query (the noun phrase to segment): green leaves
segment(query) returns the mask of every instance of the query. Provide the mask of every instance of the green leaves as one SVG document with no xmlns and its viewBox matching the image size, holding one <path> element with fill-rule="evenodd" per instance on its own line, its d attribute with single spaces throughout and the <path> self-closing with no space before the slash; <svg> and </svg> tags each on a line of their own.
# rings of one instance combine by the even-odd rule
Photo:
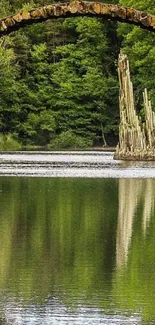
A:
<svg viewBox="0 0 155 325">
<path fill-rule="evenodd" d="M 57 48 L 54 53 L 62 58 L 58 62 L 53 65 L 52 81 L 56 88 L 55 101 L 53 104 L 53 109 L 60 110 L 64 116 L 64 111 L 67 112 L 67 127 L 77 133 L 94 141 L 101 127 L 100 124 L 101 113 L 103 114 L 102 118 L 105 128 L 107 121 L 106 114 L 108 114 L 108 106 L 106 102 L 109 98 L 109 92 L 111 92 L 111 97 L 113 92 L 116 97 L 116 91 L 111 90 L 111 85 L 115 84 L 114 88 L 117 88 L 117 81 L 111 75 L 110 69 L 104 67 L 103 63 L 104 61 L 106 66 L 108 45 L 106 39 L 106 32 L 103 27 L 103 25 L 99 20 L 87 18 L 79 18 L 75 19 L 66 19 L 63 25 L 66 31 L 69 30 L 75 37 L 74 43 L 64 45 Z M 63 117 L 59 121 L 59 132 L 63 131 L 64 126 Z M 79 113 L 81 118 L 84 122 L 79 125 Z M 72 122 L 72 112 L 74 112 L 74 125 Z M 86 122 L 86 116 L 90 115 Z M 96 115 L 100 115 L 97 120 Z"/>
<path fill-rule="evenodd" d="M 117 81 L 117 74 L 115 64 L 117 45 L 113 44 L 114 37 L 111 35 L 116 35 L 116 30 L 115 25 L 104 24 L 101 20 L 87 17 L 78 17 L 57 21 L 51 21 L 44 24 L 38 24 L 24 29 L 8 37 L 5 42 L 5 49 L 0 50 L 0 79 L 1 83 L 0 94 L 0 111 L 2 115 L 0 126 L 1 132 L 10 133 L 15 131 L 21 141 L 25 144 L 30 143 L 36 145 L 56 145 L 57 139 L 62 143 L 64 136 L 68 137 L 67 144 L 72 143 L 69 138 L 73 138 L 73 143 L 82 146 L 98 141 L 102 144 L 103 140 L 102 132 L 107 133 L 114 129 L 114 124 L 117 123 L 118 113 L 118 107 L 117 98 L 118 94 Z M 12 3 L 12 12 L 17 10 L 19 5 L 24 8 L 27 4 L 18 1 Z M 41 5 L 43 1 L 30 1 L 29 7 Z M 4 52 L 6 57 L 3 60 Z"/>
<path fill-rule="evenodd" d="M 38 114 L 32 113 L 28 114 L 28 116 L 27 121 L 23 124 L 22 128 L 22 132 L 26 135 L 27 139 L 31 139 L 32 143 L 34 142 L 36 144 L 41 145 L 45 145 L 47 141 L 49 142 L 55 129 L 55 120 L 53 116 L 50 112 L 46 111 L 43 111 Z"/>
<path fill-rule="evenodd" d="M 53 140 L 55 141 L 51 141 L 51 144 L 49 144 L 49 148 L 53 148 L 62 149 L 70 148 L 74 149 L 81 148 L 90 148 L 88 147 L 92 146 L 92 142 L 90 139 L 86 139 L 86 137 L 79 136 L 74 133 L 70 130 L 66 130 L 68 131 L 64 131 Z"/>
<path fill-rule="evenodd" d="M 152 106 L 155 107 L 155 92 L 154 94 L 155 81 L 154 77 L 155 71 L 155 67 L 154 34 L 147 31 L 143 31 L 143 30 L 137 27 L 128 27 L 128 25 L 124 25 L 120 25 L 118 30 L 119 36 L 123 38 L 122 45 L 123 51 L 128 55 L 130 63 L 131 69 L 132 78 L 135 90 L 136 96 L 136 102 L 139 110 L 141 109 L 143 101 L 142 96 L 143 89 L 147 87 L 151 96 Z M 154 13 L 154 2 L 150 2 L 149 0 L 143 1 L 145 0 L 140 0 L 136 3 L 132 0 L 128 1 L 124 0 L 120 0 L 120 4 L 125 6 L 129 6 L 133 7 L 137 9 L 146 10 L 147 12 Z"/>
</svg>

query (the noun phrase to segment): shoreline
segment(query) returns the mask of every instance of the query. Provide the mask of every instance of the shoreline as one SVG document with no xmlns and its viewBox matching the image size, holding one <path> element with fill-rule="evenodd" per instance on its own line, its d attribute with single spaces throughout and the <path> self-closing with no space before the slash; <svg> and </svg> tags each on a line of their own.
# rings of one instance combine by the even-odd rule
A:
<svg viewBox="0 0 155 325">
<path fill-rule="evenodd" d="M 1 153 L 18 152 L 29 152 L 27 151 L 36 152 L 43 151 L 51 153 L 56 151 L 58 152 L 67 151 L 65 152 L 78 151 L 82 152 L 85 151 L 90 151 L 94 152 L 96 151 L 111 152 L 115 152 L 116 148 L 117 147 L 101 147 L 83 148 L 55 148 L 49 149 L 45 147 L 26 147 L 28 148 L 14 149 L 10 149 L 0 150 L 0 155 Z"/>
</svg>

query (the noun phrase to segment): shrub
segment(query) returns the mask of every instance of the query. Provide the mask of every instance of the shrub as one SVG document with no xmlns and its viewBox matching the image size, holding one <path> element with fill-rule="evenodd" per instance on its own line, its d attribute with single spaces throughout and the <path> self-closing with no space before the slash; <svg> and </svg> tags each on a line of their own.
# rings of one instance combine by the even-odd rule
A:
<svg viewBox="0 0 155 325">
<path fill-rule="evenodd" d="M 1 134 L 0 137 L 0 150 L 20 150 L 21 148 L 21 144 L 15 139 L 13 135 L 9 134 Z"/>
<path fill-rule="evenodd" d="M 71 149 L 86 148 L 92 146 L 92 140 L 84 138 L 83 138 L 80 136 L 78 136 L 70 130 L 62 132 L 59 136 L 58 134 L 54 140 L 51 141 L 48 147 L 50 148 L 61 149 L 65 149 L 69 148 Z"/>
</svg>

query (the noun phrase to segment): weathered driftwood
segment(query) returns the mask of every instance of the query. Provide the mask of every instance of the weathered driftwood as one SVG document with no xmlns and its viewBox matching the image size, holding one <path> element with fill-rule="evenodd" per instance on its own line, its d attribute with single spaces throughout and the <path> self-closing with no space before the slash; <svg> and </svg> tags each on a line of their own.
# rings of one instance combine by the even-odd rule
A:
<svg viewBox="0 0 155 325">
<path fill-rule="evenodd" d="M 0 36 L 11 33 L 12 31 L 17 30 L 21 28 L 25 25 L 31 24 L 43 21 L 54 18 L 64 18 L 74 16 L 96 16 L 114 20 L 119 21 L 125 22 L 136 25 L 140 26 L 142 28 L 155 32 L 155 16 L 132 8 L 122 7 L 119 5 L 109 4 L 97 2 L 71 1 L 72 2 L 59 3 L 47 5 L 34 9 L 28 11 L 20 12 L 14 15 L 5 18 L 0 20 Z"/>
<path fill-rule="evenodd" d="M 136 112 L 134 100 L 133 86 L 130 77 L 129 62 L 126 55 L 120 53 L 118 63 L 118 71 L 120 87 L 119 103 L 120 111 L 119 141 L 114 157 L 114 159 L 135 160 L 155 160 L 155 114 L 152 110 L 151 103 L 148 98 L 147 90 L 145 88 L 143 95 L 144 102 L 145 122 L 142 123 L 141 119 Z"/>
</svg>

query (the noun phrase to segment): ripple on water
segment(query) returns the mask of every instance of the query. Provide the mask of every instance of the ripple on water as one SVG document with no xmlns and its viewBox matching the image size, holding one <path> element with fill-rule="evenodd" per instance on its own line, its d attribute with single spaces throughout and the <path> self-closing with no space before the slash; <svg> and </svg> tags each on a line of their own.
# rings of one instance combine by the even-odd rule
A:
<svg viewBox="0 0 155 325">
<path fill-rule="evenodd" d="M 38 325 L 53 325 L 53 324 L 57 325 L 61 324 L 62 325 L 95 325 L 99 324 L 110 325 L 140 325 L 141 321 L 140 316 L 136 315 L 129 317 L 125 316 L 113 315 L 106 315 L 103 310 L 103 313 L 96 308 L 79 307 L 74 313 L 72 309 L 70 312 L 68 308 L 61 304 L 57 301 L 50 301 L 44 306 L 37 306 L 33 305 L 27 308 L 23 308 L 22 306 L 18 306 L 15 304 L 7 304 L 5 312 L 5 319 L 8 325 L 21 325 L 25 324 Z"/>
<path fill-rule="evenodd" d="M 137 162 L 119 161 L 113 160 L 113 153 L 111 152 L 92 151 L 88 152 L 77 152 L 79 151 L 68 152 L 62 151 L 64 152 L 24 152 L 2 153 L 0 155 L 0 175 L 9 176 L 20 176 L 43 177 L 64 177 L 109 178 L 155 178 L 155 162 Z"/>
</svg>

